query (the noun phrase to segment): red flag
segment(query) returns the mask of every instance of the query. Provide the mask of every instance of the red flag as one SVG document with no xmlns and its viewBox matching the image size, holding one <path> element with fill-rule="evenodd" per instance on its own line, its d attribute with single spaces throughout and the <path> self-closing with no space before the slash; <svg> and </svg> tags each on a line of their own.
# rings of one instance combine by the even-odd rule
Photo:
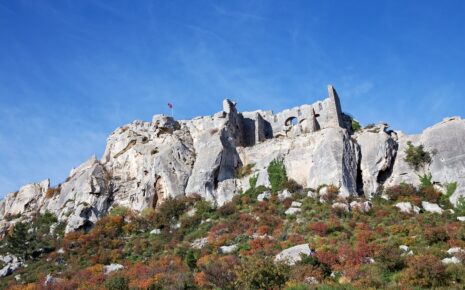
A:
<svg viewBox="0 0 465 290">
<path fill-rule="evenodd" d="M 167 104 L 170 109 L 174 108 L 172 107 L 174 106 L 170 103 Z"/>
</svg>

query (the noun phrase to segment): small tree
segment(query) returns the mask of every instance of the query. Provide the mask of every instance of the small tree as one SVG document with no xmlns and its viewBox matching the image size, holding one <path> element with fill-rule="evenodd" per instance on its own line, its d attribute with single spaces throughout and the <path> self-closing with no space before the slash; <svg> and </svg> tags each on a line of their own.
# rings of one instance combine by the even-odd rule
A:
<svg viewBox="0 0 465 290">
<path fill-rule="evenodd" d="M 28 233 L 29 229 L 28 224 L 21 222 L 15 224 L 12 230 L 6 238 L 6 245 L 8 251 L 12 254 L 21 257 L 25 260 L 29 257 L 32 252 L 34 247 L 33 243 L 34 243 L 33 237 Z"/>
<path fill-rule="evenodd" d="M 273 193 L 283 189 L 287 180 L 287 175 L 283 160 L 281 159 L 273 159 L 275 160 L 271 161 L 269 165 L 267 170 L 269 179 Z"/>
<path fill-rule="evenodd" d="M 413 142 L 408 141 L 407 144 L 407 149 L 405 150 L 406 156 L 404 160 L 413 168 L 417 171 L 421 169 L 430 164 L 432 160 L 431 155 L 428 151 L 425 151 L 423 145 L 415 146 L 411 143 Z"/>
</svg>

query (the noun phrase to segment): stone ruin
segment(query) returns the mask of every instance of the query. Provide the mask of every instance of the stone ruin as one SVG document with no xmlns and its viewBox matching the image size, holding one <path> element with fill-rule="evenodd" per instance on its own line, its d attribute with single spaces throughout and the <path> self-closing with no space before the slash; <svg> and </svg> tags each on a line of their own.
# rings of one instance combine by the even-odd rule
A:
<svg viewBox="0 0 465 290">
<path fill-rule="evenodd" d="M 457 181 L 457 189 L 450 199 L 454 204 L 465 192 L 465 120 L 458 118 L 449 118 L 417 135 L 410 136 L 398 131 L 387 130 L 387 124 L 382 124 L 352 133 L 351 118 L 342 112 L 339 96 L 330 84 L 327 98 L 310 105 L 303 105 L 274 114 L 270 111 L 238 112 L 235 103 L 229 100 L 223 101 L 223 110 L 211 116 L 198 117 L 191 120 L 178 120 L 162 115 L 155 115 L 151 122 L 135 121 L 116 129 L 108 138 L 105 152 L 100 160 L 94 156 L 71 171 L 67 179 L 57 186 L 52 186 L 48 180 L 26 185 L 5 197 L 0 203 L 0 233 L 4 232 L 17 221 L 32 215 L 49 211 L 55 213 L 59 221 L 67 222 L 66 232 L 89 228 L 115 206 L 124 206 L 136 211 L 158 207 L 163 200 L 169 197 L 197 194 L 217 205 L 221 205 L 230 200 L 237 194 L 248 189 L 250 176 L 257 176 L 257 185 L 269 186 L 267 167 L 273 159 L 283 160 L 288 175 L 304 188 L 315 189 L 325 185 L 334 185 L 340 188 L 340 195 L 346 197 L 364 195 L 369 198 L 379 193 L 380 189 L 403 182 L 418 184 L 418 173 L 411 169 L 404 159 L 407 142 L 424 145 L 425 149 L 437 151 L 428 169 L 435 183 L 439 185 Z M 237 176 L 237 170 L 248 165 L 252 171 L 246 176 Z"/>
</svg>

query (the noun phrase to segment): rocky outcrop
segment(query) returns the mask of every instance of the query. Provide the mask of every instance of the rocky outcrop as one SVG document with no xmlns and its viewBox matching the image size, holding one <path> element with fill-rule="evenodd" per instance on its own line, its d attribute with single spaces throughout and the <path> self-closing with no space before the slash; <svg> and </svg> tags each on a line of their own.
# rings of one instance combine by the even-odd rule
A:
<svg viewBox="0 0 465 290">
<path fill-rule="evenodd" d="M 450 199 L 454 205 L 460 196 L 465 196 L 465 146 L 465 121 L 457 117 L 446 119 L 442 122 L 424 130 L 420 135 L 408 136 L 398 131 L 398 153 L 390 178 L 386 181 L 386 185 L 395 185 L 403 182 L 418 185 L 419 181 L 418 175 L 427 172 L 431 172 L 433 182 L 439 185 L 444 185 L 448 183 L 457 182 L 457 189 Z M 432 152 L 432 160 L 431 164 L 420 172 L 415 172 L 405 161 L 405 151 L 409 141 L 416 145 L 423 145 L 427 151 Z"/>
<path fill-rule="evenodd" d="M 363 130 L 355 136 L 356 140 L 360 147 L 361 153 L 359 178 L 361 182 L 359 185 L 359 192 L 363 192 L 367 197 L 371 197 L 378 192 L 379 188 L 389 176 L 392 167 L 397 153 L 396 133 L 386 133 L 387 126 L 383 124 L 367 129 Z"/>
<path fill-rule="evenodd" d="M 438 186 L 457 181 L 457 190 L 451 198 L 454 203 L 465 191 L 465 121 L 458 118 L 452 118 L 425 130 L 422 134 L 411 136 L 398 132 L 388 131 L 385 123 L 353 133 L 351 126 L 352 118 L 342 112 L 339 97 L 334 88 L 328 86 L 328 98 L 310 105 L 305 105 L 285 110 L 276 114 L 270 111 L 238 112 L 234 102 L 225 100 L 221 111 L 211 116 L 198 117 L 191 120 L 178 120 L 162 115 L 155 115 L 150 122 L 136 121 L 118 128 L 109 136 L 104 153 L 100 161 L 94 156 L 70 172 L 69 176 L 62 184 L 52 187 L 48 180 L 27 185 L 0 201 L 0 232 L 4 233 L 11 225 L 36 213 L 54 212 L 59 220 L 67 224 L 67 232 L 91 227 L 113 207 L 124 206 L 138 212 L 146 208 L 156 208 L 168 197 L 197 194 L 219 206 L 232 199 L 234 195 L 249 188 L 249 178 L 257 176 L 257 185 L 269 186 L 267 167 L 273 159 L 281 159 L 286 167 L 287 175 L 309 191 L 309 195 L 316 197 L 318 189 L 325 185 L 333 185 L 339 188 L 339 194 L 344 196 L 365 194 L 369 198 L 381 188 L 403 182 L 418 184 L 418 174 L 404 161 L 407 142 L 424 145 L 426 149 L 435 152 L 432 162 L 427 170 L 432 173 L 433 180 Z M 291 193 L 285 189 L 277 196 L 281 200 L 291 197 Z M 416 212 L 414 206 L 400 205 L 400 211 Z M 238 175 L 237 171 L 242 167 L 249 167 L 250 173 Z M 368 212 L 364 205 L 350 205 L 354 209 Z M 289 213 L 294 215 L 300 208 L 291 206 Z M 266 193 L 260 199 L 271 198 Z"/>
</svg>

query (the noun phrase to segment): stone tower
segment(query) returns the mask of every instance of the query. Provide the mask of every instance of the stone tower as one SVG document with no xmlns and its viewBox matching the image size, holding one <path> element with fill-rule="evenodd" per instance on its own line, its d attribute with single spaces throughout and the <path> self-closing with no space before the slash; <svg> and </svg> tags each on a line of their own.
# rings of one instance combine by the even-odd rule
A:
<svg viewBox="0 0 465 290">
<path fill-rule="evenodd" d="M 330 104 L 329 112 L 332 117 L 331 120 L 332 126 L 337 127 L 343 127 L 343 123 L 342 116 L 340 100 L 336 91 L 332 85 L 328 85 L 328 97 L 330 100 L 331 106 Z"/>
</svg>

